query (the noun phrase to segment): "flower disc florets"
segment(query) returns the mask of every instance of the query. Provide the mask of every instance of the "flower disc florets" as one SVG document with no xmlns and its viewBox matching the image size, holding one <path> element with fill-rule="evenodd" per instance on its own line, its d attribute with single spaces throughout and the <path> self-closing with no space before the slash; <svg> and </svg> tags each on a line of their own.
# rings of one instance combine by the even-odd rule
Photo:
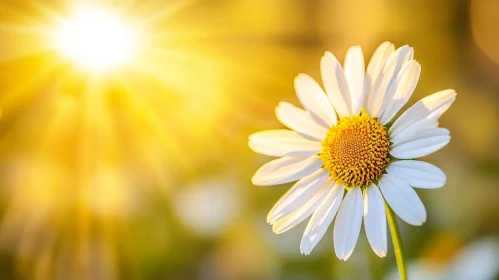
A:
<svg viewBox="0 0 499 280">
<path fill-rule="evenodd" d="M 319 155 L 324 163 L 324 168 L 329 171 L 332 177 L 336 182 L 354 186 L 362 186 L 367 185 L 374 180 L 377 180 L 382 173 L 389 162 L 389 156 L 388 156 L 390 144 L 386 128 L 376 120 L 370 117 L 363 112 L 360 116 L 345 117 L 340 119 L 337 125 L 331 127 L 325 139 L 322 143 L 323 148 Z"/>
</svg>

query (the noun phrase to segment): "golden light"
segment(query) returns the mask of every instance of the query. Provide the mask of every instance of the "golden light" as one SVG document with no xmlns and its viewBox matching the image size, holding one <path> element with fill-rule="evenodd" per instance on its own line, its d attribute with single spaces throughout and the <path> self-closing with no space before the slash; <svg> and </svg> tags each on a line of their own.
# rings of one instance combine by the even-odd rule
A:
<svg viewBox="0 0 499 280">
<path fill-rule="evenodd" d="M 0 245 L 12 250 L 19 267 L 16 272 L 26 279 L 121 279 L 121 267 L 136 249 L 122 253 L 123 242 L 144 248 L 143 238 L 130 238 L 126 234 L 136 221 L 142 222 L 142 212 L 149 207 L 149 198 L 160 196 L 169 202 L 178 197 L 176 185 L 225 149 L 225 139 L 232 139 L 235 128 L 244 120 L 232 121 L 232 116 L 241 110 L 232 105 L 237 99 L 230 94 L 236 86 L 240 88 L 238 75 L 272 77 L 260 69 L 267 69 L 267 61 L 284 48 L 274 46 L 270 55 L 256 59 L 245 54 L 268 50 L 268 46 L 240 43 L 241 38 L 253 38 L 253 28 L 268 27 L 259 23 L 249 31 L 244 31 L 246 19 L 241 19 L 237 25 L 228 27 L 224 23 L 236 18 L 232 10 L 245 10 L 247 5 L 235 7 L 231 5 L 213 18 L 228 17 L 219 23 L 203 16 L 212 4 L 201 1 L 184 0 L 172 1 L 101 1 L 53 1 L 54 5 L 33 3 L 30 10 L 25 3 L 11 11 L 11 6 L 0 2 L 0 38 L 9 45 L 0 45 L 0 61 L 7 60 L 2 65 L 0 104 L 5 115 L 15 120 L 15 127 L 6 130 L 0 140 L 0 165 L 12 167 L 11 175 L 0 178 L 0 184 L 8 191 L 9 203 L 0 214 Z M 2 11 L 17 15 L 18 9 L 23 11 L 20 19 L 2 21 Z M 159 226 L 161 231 L 169 232 L 170 222 L 161 213 Z M 151 241 L 151 249 L 163 252 L 170 245 L 168 241 L 161 246 Z M 246 88 L 249 103 L 259 103 L 250 99 L 254 89 Z M 266 22 L 273 20 L 276 13 L 269 13 Z M 226 48 L 224 41 L 229 40 L 234 47 Z M 21 43 L 10 45 L 20 38 L 27 38 Z M 162 234 L 161 241 L 170 239 Z M 13 51 L 4 52 L 3 46 Z M 6 38 L 4 29 L 10 30 Z"/>
<path fill-rule="evenodd" d="M 136 49 L 138 38 L 137 32 L 118 17 L 103 9 L 92 7 L 80 7 L 76 13 L 70 18 L 61 22 L 55 34 L 55 39 L 56 47 L 64 56 L 73 60 L 83 67 L 95 70 L 105 70 L 122 65 L 131 59 Z"/>
</svg>

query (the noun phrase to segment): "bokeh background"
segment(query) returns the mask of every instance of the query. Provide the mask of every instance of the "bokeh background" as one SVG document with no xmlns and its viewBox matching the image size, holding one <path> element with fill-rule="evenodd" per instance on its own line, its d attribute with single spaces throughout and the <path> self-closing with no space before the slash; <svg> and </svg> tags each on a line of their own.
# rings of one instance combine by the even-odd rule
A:
<svg viewBox="0 0 499 280">
<path fill-rule="evenodd" d="M 270 159 L 252 152 L 247 146 L 247 135 L 260 130 L 281 127 L 274 115 L 275 105 L 284 100 L 299 105 L 293 89 L 293 78 L 302 71 L 320 80 L 319 61 L 325 50 L 333 51 L 341 61 L 349 45 L 362 45 L 367 61 L 379 44 L 388 39 L 397 46 L 411 44 L 422 67 L 420 82 L 409 104 L 431 93 L 453 87 L 458 93 L 458 99 L 439 123 L 451 130 L 452 143 L 426 160 L 441 167 L 449 178 L 445 188 L 419 192 L 429 212 L 427 223 L 419 228 L 400 223 L 412 279 L 499 279 L 499 145 L 499 0 L 398 1 L 394 0 L 311 1 L 295 0 L 123 0 L 91 2 L 116 11 L 139 26 L 144 39 L 135 64 L 97 76 L 74 66 L 50 47 L 51 26 L 60 18 L 68 15 L 74 5 L 92 1 L 49 0 L 0 0 L 0 190 L 0 279 L 197 279 L 204 280 L 261 279 L 397 279 L 392 248 L 384 260 L 375 256 L 362 232 L 353 256 L 345 263 L 335 257 L 330 230 L 309 257 L 299 254 L 299 244 L 304 225 L 277 236 L 265 222 L 266 213 L 289 186 L 254 187 L 249 180 L 259 166 Z"/>
</svg>

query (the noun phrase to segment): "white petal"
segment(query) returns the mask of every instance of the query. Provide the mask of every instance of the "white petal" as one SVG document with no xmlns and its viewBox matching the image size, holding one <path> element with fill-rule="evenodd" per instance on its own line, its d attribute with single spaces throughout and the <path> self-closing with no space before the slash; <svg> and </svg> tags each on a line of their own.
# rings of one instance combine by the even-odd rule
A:
<svg viewBox="0 0 499 280">
<path fill-rule="evenodd" d="M 445 131 L 445 129 L 433 128 L 435 129 L 430 129 L 420 132 L 424 136 L 430 135 L 430 137 L 423 138 L 411 141 L 406 142 L 401 144 L 396 144 L 391 148 L 389 153 L 393 156 L 400 159 L 412 159 L 422 157 L 428 155 L 437 151 L 447 145 L 450 141 L 450 135 L 446 134 L 442 135 L 442 131 Z M 429 132 L 433 133 L 433 130 L 441 135 L 431 136 Z"/>
<path fill-rule="evenodd" d="M 369 74 L 373 79 L 372 81 L 374 82 L 380 74 L 383 68 L 386 61 L 391 54 L 395 49 L 393 44 L 387 41 L 381 44 L 380 45 L 375 51 L 368 65 L 367 70 L 367 74 Z"/>
<path fill-rule="evenodd" d="M 314 79 L 309 76 L 305 74 L 299 74 L 295 79 L 295 89 L 298 97 L 303 106 L 309 113 L 313 118 L 321 123 L 328 128 L 337 123 L 337 117 L 335 112 L 328 98 L 321 87 Z"/>
<path fill-rule="evenodd" d="M 324 86 L 327 94 L 333 105 L 333 106 L 340 117 L 351 116 L 351 106 L 352 102 L 347 82 L 342 68 L 340 64 L 334 55 L 327 51 L 321 60 L 321 73 Z"/>
<path fill-rule="evenodd" d="M 253 184 L 263 186 L 275 185 L 282 184 L 294 181 L 309 175 L 318 170 L 323 164 L 322 160 L 317 156 L 313 156 L 308 158 L 302 158 L 284 157 L 273 160 L 265 164 L 257 170 L 252 179 Z"/>
<path fill-rule="evenodd" d="M 416 61 L 412 60 L 405 65 L 398 75 L 396 82 L 392 85 L 394 92 L 393 98 L 388 104 L 386 108 L 383 112 L 379 119 L 380 123 L 384 125 L 389 122 L 404 105 L 405 105 L 412 95 L 417 84 L 420 76 L 421 69 L 421 65 Z"/>
<path fill-rule="evenodd" d="M 439 124 L 439 121 L 435 121 L 434 123 L 430 124 L 429 125 L 427 128 L 438 128 Z"/>
<path fill-rule="evenodd" d="M 386 201 L 394 212 L 403 220 L 409 224 L 417 226 L 422 225 L 426 220 L 426 210 L 421 200 L 413 188 L 403 180 L 385 173 L 379 181 L 379 185 L 382 193 Z"/>
<path fill-rule="evenodd" d="M 297 225 L 303 221 L 307 218 L 315 211 L 320 207 L 329 194 L 333 189 L 334 181 L 330 180 L 322 186 L 318 193 L 298 209 L 293 212 L 287 216 L 274 222 L 272 225 L 273 233 L 280 234 L 285 232 Z"/>
<path fill-rule="evenodd" d="M 296 132 L 289 130 L 279 129 L 277 130 L 268 130 L 255 133 L 249 137 L 249 145 L 252 150 L 258 153 L 266 155 L 280 157 L 284 156 L 301 157 L 308 157 L 319 153 L 322 148 L 320 141 L 312 141 L 303 137 Z"/>
<path fill-rule="evenodd" d="M 372 57 L 368 65 L 366 73 L 365 82 L 365 90 L 366 94 L 365 99 L 365 106 L 367 113 L 371 116 L 375 116 L 372 111 L 372 102 L 375 100 L 383 100 L 383 96 L 377 97 L 378 92 L 374 90 L 376 82 L 382 73 L 383 68 L 388 58 L 395 49 L 393 44 L 389 42 L 384 42 L 377 48 Z"/>
<path fill-rule="evenodd" d="M 349 48 L 346 55 L 344 65 L 345 78 L 346 78 L 351 96 L 352 102 L 352 115 L 358 115 L 360 112 L 364 103 L 364 91 L 365 69 L 364 58 L 362 50 L 360 46 L 355 46 Z"/>
<path fill-rule="evenodd" d="M 390 140 L 394 145 L 392 146 L 397 146 L 406 143 L 417 140 L 431 137 L 436 136 L 440 136 L 449 135 L 450 133 L 448 129 L 442 128 L 437 128 L 439 127 L 435 128 L 429 128 L 420 130 L 415 132 L 411 132 L 407 130 L 405 130 L 394 137 L 391 137 Z"/>
<path fill-rule="evenodd" d="M 319 169 L 319 170 L 303 178 L 295 183 L 279 200 L 270 211 L 267 217 L 267 222 L 272 223 L 288 215 L 298 209 L 306 203 L 319 192 L 320 188 L 325 184 L 330 174 L 324 169 Z"/>
<path fill-rule="evenodd" d="M 315 212 L 312 216 L 305 230 L 303 237 L 301 241 L 300 249 L 301 253 L 308 255 L 321 239 L 325 233 L 330 224 L 334 218 L 340 206 L 341 202 L 343 198 L 344 190 L 345 189 L 343 184 L 339 184 L 341 185 L 336 185 L 332 188 L 324 202 L 320 206 Z"/>
<path fill-rule="evenodd" d="M 315 122 L 307 112 L 287 102 L 280 102 L 276 109 L 276 117 L 280 120 L 282 124 L 295 131 L 305 136 L 311 137 L 313 139 L 322 141 L 325 137 L 328 130 L 324 127 Z"/>
<path fill-rule="evenodd" d="M 421 161 L 413 160 L 402 160 L 390 163 L 386 170 L 388 174 L 395 176 L 402 179 L 406 182 L 413 187 L 424 188 L 430 189 L 442 187 L 446 182 L 446 176 L 444 172 L 439 168 L 429 163 Z"/>
<path fill-rule="evenodd" d="M 384 201 L 380 191 L 376 185 L 372 184 L 366 188 L 364 203 L 364 226 L 368 240 L 374 252 L 380 257 L 385 257 L 387 252 L 387 225 Z"/>
<path fill-rule="evenodd" d="M 392 97 L 388 90 L 391 84 L 395 81 L 399 71 L 406 63 L 412 60 L 413 54 L 413 49 L 406 45 L 401 47 L 392 53 L 384 65 L 382 73 L 375 82 L 373 87 L 371 89 L 374 99 L 371 100 L 370 108 L 372 117 L 379 117 L 383 112 L 383 104 L 391 100 Z"/>
<path fill-rule="evenodd" d="M 394 137 L 403 131 L 407 133 L 415 132 L 419 130 L 431 127 L 450 106 L 454 101 L 456 97 L 456 94 L 454 90 L 445 90 L 433 94 L 422 99 L 408 109 L 397 119 L 389 130 L 389 136 Z"/>
<path fill-rule="evenodd" d="M 357 242 L 360 231 L 362 221 L 363 209 L 363 201 L 361 187 L 352 187 L 348 192 L 343 201 L 340 208 L 336 219 L 333 233 L 334 237 L 334 246 L 337 257 L 341 260 L 346 260 L 349 258 L 353 251 Z"/>
</svg>

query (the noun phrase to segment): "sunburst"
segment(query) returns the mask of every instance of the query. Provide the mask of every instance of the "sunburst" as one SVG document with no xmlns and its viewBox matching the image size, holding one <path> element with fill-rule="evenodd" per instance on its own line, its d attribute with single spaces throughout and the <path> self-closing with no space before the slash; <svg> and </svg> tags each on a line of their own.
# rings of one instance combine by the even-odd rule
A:
<svg viewBox="0 0 499 280">
<path fill-rule="evenodd" d="M 132 59 L 137 46 L 139 42 L 139 35 L 135 29 L 113 14 L 102 9 L 91 6 L 83 6 L 76 8 L 74 14 L 69 18 L 61 21 L 60 25 L 55 31 L 55 36 L 54 40 L 57 48 L 67 57 L 74 60 L 79 64 L 93 70 L 104 70 L 120 66 Z"/>
<path fill-rule="evenodd" d="M 146 4 L 139 1 L 77 5 L 65 2 L 52 6 L 39 4 L 34 1 L 24 6 L 0 4 L 0 25 L 13 37 L 3 37 L 8 41 L 22 36 L 21 47 L 0 58 L 3 68 L 0 79 L 5 80 L 0 97 L 0 105 L 4 113 L 0 153 L 3 162 L 9 169 L 6 185 L 10 187 L 11 194 L 0 232 L 3 245 L 17 247 L 18 271 L 27 278 L 46 279 L 108 279 L 119 278 L 116 233 L 120 222 L 136 212 L 141 197 L 147 196 L 147 190 L 154 186 L 154 193 L 169 194 L 171 183 L 184 173 L 189 172 L 189 145 L 206 145 L 195 142 L 179 144 L 188 134 L 182 128 L 187 117 L 192 121 L 206 116 L 197 115 L 197 107 L 180 106 L 195 97 L 206 105 L 222 102 L 217 96 L 223 69 L 221 60 L 203 54 L 200 48 L 192 48 L 197 36 L 184 31 L 172 20 L 171 24 L 176 27 L 162 28 L 172 15 L 187 8 L 193 1 L 181 1 L 168 5 L 160 1 Z M 197 73 L 198 84 L 187 81 Z M 3 11 L 16 17 L 1 16 Z"/>
</svg>

